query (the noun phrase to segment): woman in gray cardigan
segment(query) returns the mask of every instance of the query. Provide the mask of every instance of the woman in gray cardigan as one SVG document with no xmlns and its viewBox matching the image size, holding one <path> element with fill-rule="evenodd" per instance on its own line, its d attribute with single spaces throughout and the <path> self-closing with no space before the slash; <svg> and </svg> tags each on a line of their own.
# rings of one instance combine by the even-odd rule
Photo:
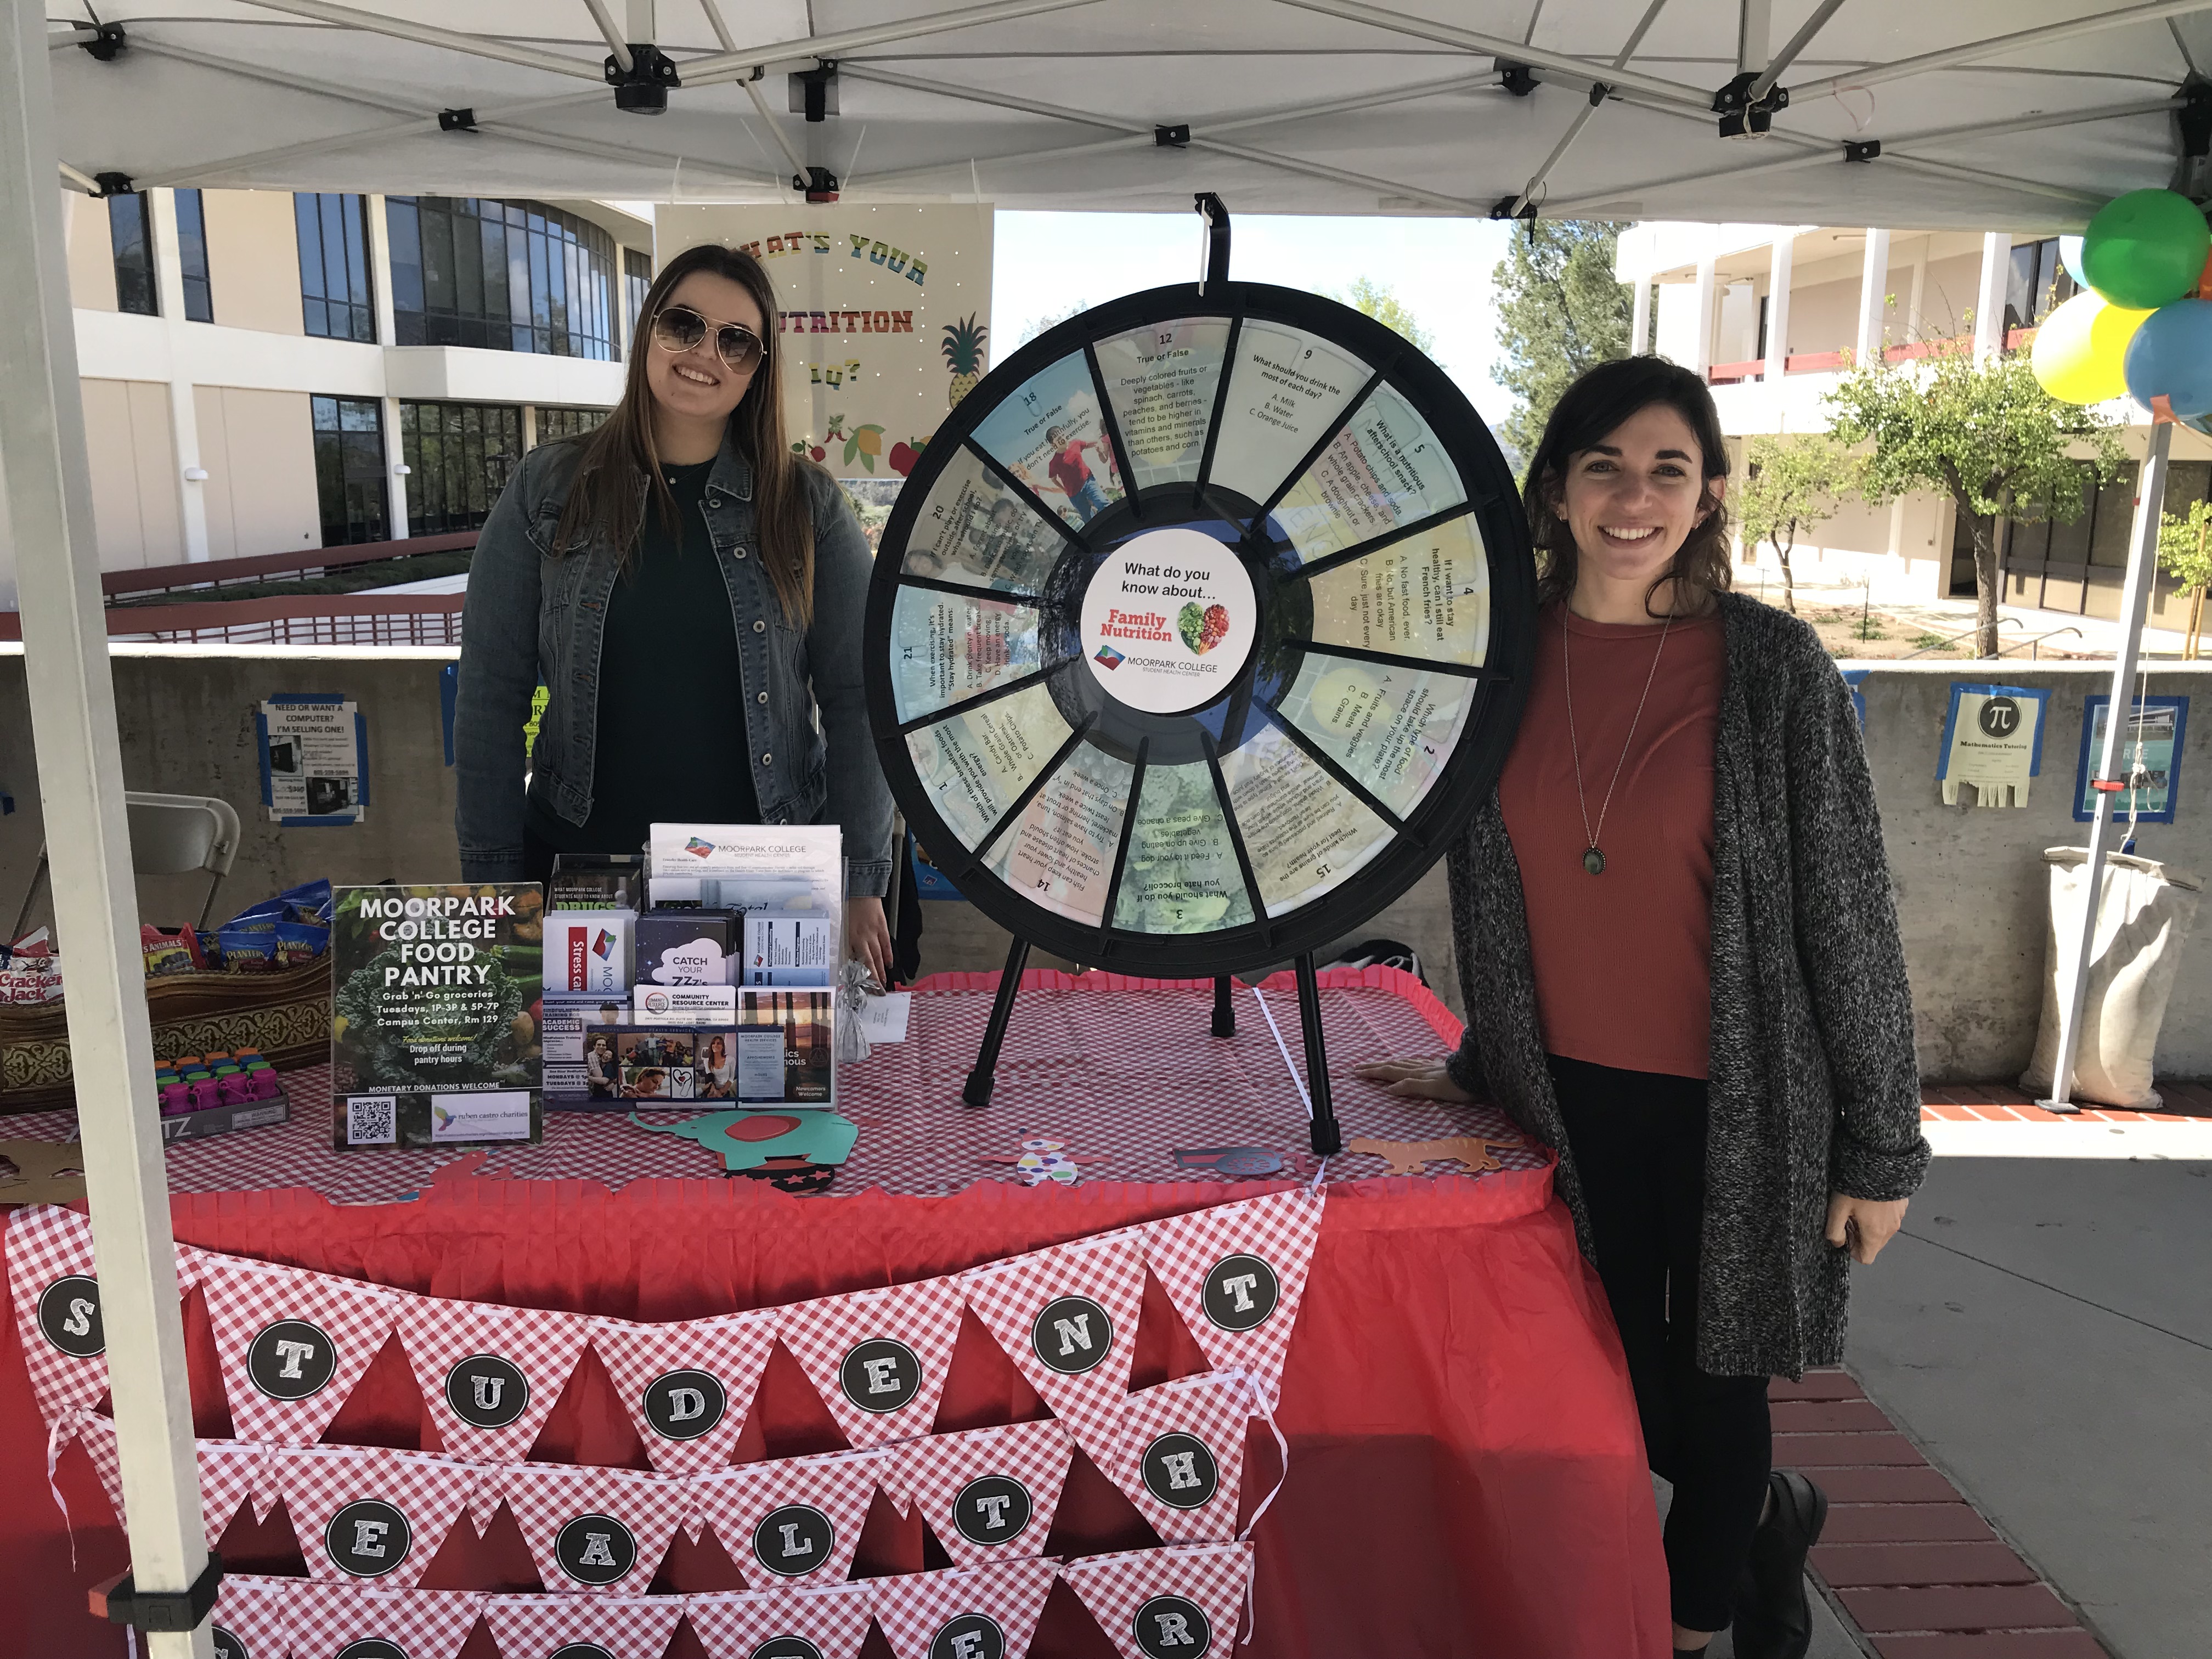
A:
<svg viewBox="0 0 2212 1659">
<path fill-rule="evenodd" d="M 1499 787 L 1449 859 L 1454 927 L 1468 1024 L 1457 1052 L 1362 1066 L 1398 1093 L 1494 1102 L 1558 1153 L 1557 1187 L 1605 1286 L 1622 1340 L 1651 1464 L 1675 1489 L 1666 1530 L 1677 1653 L 1697 1653 L 1731 1620 L 1741 1659 L 1802 1659 L 1810 1640 L 1802 1564 L 1825 1516 L 1826 1499 L 1802 1474 L 1771 1469 L 1767 1379 L 1840 1360 L 1850 1257 L 1869 1263 L 1896 1230 L 1925 1167 L 1910 1000 L 1875 797 L 1848 690 L 1809 627 L 1729 592 L 1724 495 L 1729 457 L 1710 393 L 1696 374 L 1650 357 L 1601 365 L 1563 395 L 1529 467 L 1526 503 L 1542 559 L 1536 679 Z"/>
</svg>

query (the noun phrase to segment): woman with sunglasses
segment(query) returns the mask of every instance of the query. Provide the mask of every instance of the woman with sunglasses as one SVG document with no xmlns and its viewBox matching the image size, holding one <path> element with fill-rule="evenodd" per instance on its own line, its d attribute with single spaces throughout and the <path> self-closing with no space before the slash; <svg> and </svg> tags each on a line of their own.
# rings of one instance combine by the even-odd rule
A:
<svg viewBox="0 0 2212 1659">
<path fill-rule="evenodd" d="M 872 556 L 854 514 L 834 479 L 793 453 L 783 426 L 775 290 L 757 261 L 743 251 L 705 244 L 670 258 L 646 294 L 622 400 L 593 433 L 533 449 L 518 469 L 479 535 L 467 594 L 454 736 L 459 793 L 456 825 L 465 879 L 545 880 L 557 853 L 635 853 L 656 822 L 840 824 L 848 866 L 848 946 L 881 981 L 889 972 L 890 938 L 881 900 L 890 873 L 892 801 L 875 755 L 862 690 L 861 626 Z M 549 692 L 531 754 L 521 742 L 536 687 Z"/>
</svg>

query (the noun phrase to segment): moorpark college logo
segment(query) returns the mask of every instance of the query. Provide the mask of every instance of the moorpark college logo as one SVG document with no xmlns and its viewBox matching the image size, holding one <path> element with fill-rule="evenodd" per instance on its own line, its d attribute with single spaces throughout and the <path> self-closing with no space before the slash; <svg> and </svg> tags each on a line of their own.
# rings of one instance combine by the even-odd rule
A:
<svg viewBox="0 0 2212 1659">
<path fill-rule="evenodd" d="M 448 1371 L 443 1389 L 447 1403 L 456 1415 L 471 1426 L 489 1430 L 503 1428 L 517 1420 L 526 1408 L 529 1390 L 526 1380 L 516 1364 L 499 1356 L 478 1353 L 459 1360 Z"/>
<path fill-rule="evenodd" d="M 337 1369 L 337 1357 L 333 1341 L 321 1328 L 305 1321 L 285 1319 L 264 1327 L 252 1340 L 246 1356 L 247 1375 L 253 1387 L 266 1397 L 287 1402 L 305 1400 L 328 1385 Z"/>
<path fill-rule="evenodd" d="M 1070 1295 L 1050 1300 L 1037 1316 L 1032 1328 L 1032 1348 L 1041 1362 L 1052 1370 L 1068 1376 L 1089 1372 L 1104 1361 L 1114 1342 L 1114 1329 L 1110 1317 L 1098 1303 L 1084 1296 Z"/>
<path fill-rule="evenodd" d="M 1204 1310 L 1209 1322 L 1223 1330 L 1242 1333 L 1255 1329 L 1273 1314 L 1279 1302 L 1279 1282 L 1274 1271 L 1264 1260 L 1249 1254 L 1233 1254 L 1218 1263 L 1206 1273 L 1202 1290 Z"/>
<path fill-rule="evenodd" d="M 94 1278 L 70 1274 L 51 1283 L 39 1298 L 36 1311 L 38 1327 L 46 1340 L 62 1353 L 78 1358 L 96 1357 L 104 1352 L 104 1332 L 98 1286 Z"/>
<path fill-rule="evenodd" d="M 1146 1601 L 1137 1611 L 1133 1620 L 1133 1633 L 1139 1650 L 1149 1659 L 1204 1659 L 1211 1646 L 1211 1626 L 1201 1608 L 1186 1597 L 1164 1594 Z"/>
<path fill-rule="evenodd" d="M 873 1338 L 857 1344 L 848 1351 L 839 1366 L 842 1391 L 857 1408 L 880 1415 L 898 1410 L 916 1399 L 922 1384 L 922 1370 L 918 1357 L 908 1345 L 890 1338 Z"/>
</svg>

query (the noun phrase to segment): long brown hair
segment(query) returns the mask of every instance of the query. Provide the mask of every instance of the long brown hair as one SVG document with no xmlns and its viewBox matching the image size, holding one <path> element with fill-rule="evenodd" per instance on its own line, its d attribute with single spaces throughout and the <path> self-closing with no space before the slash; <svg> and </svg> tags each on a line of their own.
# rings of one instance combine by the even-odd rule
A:
<svg viewBox="0 0 2212 1659">
<path fill-rule="evenodd" d="M 1539 606 L 1565 600 L 1577 580 L 1579 551 L 1571 526 L 1555 511 L 1570 458 L 1603 441 L 1607 435 L 1645 407 L 1662 403 L 1680 413 L 1699 443 L 1709 513 L 1690 532 L 1669 563 L 1646 590 L 1645 608 L 1662 585 L 1674 581 L 1675 615 L 1696 614 L 1709 609 L 1711 595 L 1731 586 L 1729 520 L 1724 505 L 1711 486 L 1729 472 L 1729 453 L 1712 398 L 1701 376 L 1654 356 L 1603 362 L 1585 372 L 1567 388 L 1556 404 L 1528 466 L 1524 489 L 1524 506 L 1540 561 L 1537 594 Z"/>
<path fill-rule="evenodd" d="M 601 537 L 619 550 L 625 567 L 637 550 L 647 489 L 672 535 L 678 532 L 678 510 L 662 472 L 651 419 L 653 395 L 647 375 L 653 319 L 685 276 L 702 270 L 738 283 L 752 297 L 763 317 L 763 358 L 743 398 L 729 417 L 751 470 L 759 553 L 786 617 L 802 628 L 811 621 L 814 538 L 803 461 L 789 449 L 783 422 L 777 302 L 773 285 L 757 259 L 741 250 L 708 242 L 672 256 L 654 277 L 640 308 L 623 395 L 605 422 L 580 441 L 581 456 L 556 530 L 556 548 L 567 552 Z"/>
</svg>

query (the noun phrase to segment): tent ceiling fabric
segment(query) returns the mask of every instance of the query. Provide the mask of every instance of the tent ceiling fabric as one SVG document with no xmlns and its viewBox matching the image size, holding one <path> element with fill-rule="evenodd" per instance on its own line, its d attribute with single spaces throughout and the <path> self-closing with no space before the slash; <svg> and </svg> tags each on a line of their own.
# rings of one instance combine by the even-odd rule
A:
<svg viewBox="0 0 2212 1659">
<path fill-rule="evenodd" d="M 1651 7 L 1649 0 L 1398 0 L 1389 8 L 1328 0 L 1066 0 L 953 27 L 840 48 L 839 113 L 813 125 L 788 112 L 784 74 L 813 65 L 808 44 L 953 12 L 933 0 L 683 0 L 606 8 L 656 18 L 655 41 L 681 68 L 726 52 L 778 49 L 758 86 L 729 77 L 672 89 L 663 116 L 623 113 L 597 76 L 608 49 L 586 0 L 474 0 L 473 4 L 192 1 L 99 7 L 130 43 L 109 63 L 66 44 L 51 50 L 60 161 L 86 175 L 118 171 L 143 185 L 793 202 L 789 153 L 839 175 L 848 201 L 987 198 L 1006 208 L 1188 210 L 1193 191 L 1215 190 L 1239 212 L 1485 214 L 1523 191 Z M 2080 0 L 1844 0 L 1780 79 L 1815 90 L 1776 114 L 1768 137 L 1723 141 L 1706 105 L 1737 70 L 1739 0 L 1667 0 L 1607 98 L 1535 193 L 1547 215 L 2020 229 L 2079 227 L 2103 198 L 2172 179 L 2181 143 L 2169 103 L 2197 64 L 2212 70 L 2212 4 L 2104 6 Z M 2115 26 L 1858 88 L 1854 72 L 2051 24 L 2136 13 Z M 1519 43 L 1550 59 L 1528 97 L 1500 85 L 1499 53 L 1473 43 Z M 363 27 L 373 21 L 460 32 L 516 63 Z M 1814 11 L 1814 0 L 1771 0 L 1770 49 L 1778 52 Z M 1869 164 L 1842 160 L 1844 141 L 1880 139 L 1886 153 Z M 474 109 L 478 131 L 441 131 L 439 110 Z M 1189 149 L 1155 146 L 1154 125 L 1188 124 Z M 76 0 L 48 0 L 52 27 L 85 21 Z"/>
</svg>

